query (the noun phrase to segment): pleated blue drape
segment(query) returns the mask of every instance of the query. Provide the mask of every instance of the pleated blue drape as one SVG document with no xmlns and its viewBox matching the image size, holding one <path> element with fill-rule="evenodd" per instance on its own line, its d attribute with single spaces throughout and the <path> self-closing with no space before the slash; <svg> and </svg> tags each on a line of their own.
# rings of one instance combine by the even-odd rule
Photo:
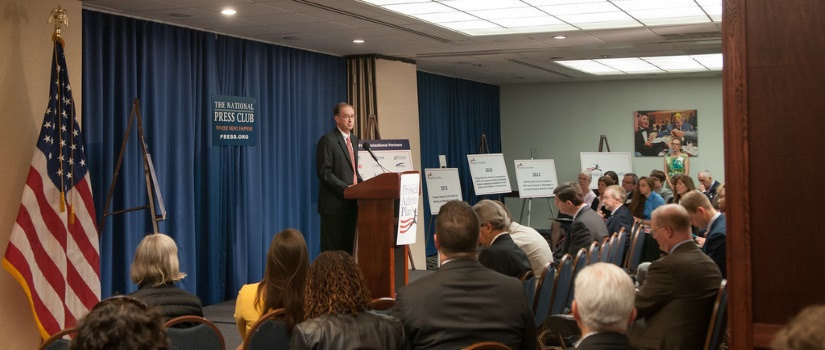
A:
<svg viewBox="0 0 825 350">
<path fill-rule="evenodd" d="M 417 75 L 419 106 L 419 121 L 421 133 L 421 156 L 423 168 L 439 168 L 438 155 L 446 155 L 448 166 L 458 168 L 464 200 L 472 204 L 476 203 L 479 199 L 474 192 L 466 154 L 477 154 L 481 140 L 481 135 L 485 134 L 490 153 L 501 153 L 500 110 L 500 95 L 498 86 L 432 74 L 419 71 Z M 428 232 L 427 241 L 427 255 L 437 254 L 432 238 L 432 232 Z M 431 220 L 429 202 L 424 200 L 425 221 L 429 224 Z M 428 196 L 426 185 L 423 195 Z"/>
<path fill-rule="evenodd" d="M 333 128 L 332 109 L 335 103 L 346 99 L 346 61 L 342 58 L 86 10 L 83 14 L 83 91 L 82 122 L 98 217 L 103 214 L 103 207 L 134 98 L 139 98 L 145 136 L 168 212 L 168 219 L 160 223 L 160 231 L 172 236 L 178 244 L 182 272 L 189 274 L 179 285 L 199 295 L 206 305 L 234 298 L 242 284 L 261 280 L 265 256 L 273 234 L 289 226 L 303 231 L 313 257 L 317 255 L 319 226 L 316 211 L 318 185 L 314 162 L 315 145 L 319 137 Z M 148 210 L 109 217 L 101 234 L 101 276 L 103 297 L 135 290 L 136 286 L 129 281 L 129 267 L 137 244 L 151 229 Z M 211 146 L 210 103 L 212 95 L 254 97 L 259 129 L 257 146 Z M 147 204 L 142 163 L 135 130 L 133 128 L 110 211 Z"/>
</svg>

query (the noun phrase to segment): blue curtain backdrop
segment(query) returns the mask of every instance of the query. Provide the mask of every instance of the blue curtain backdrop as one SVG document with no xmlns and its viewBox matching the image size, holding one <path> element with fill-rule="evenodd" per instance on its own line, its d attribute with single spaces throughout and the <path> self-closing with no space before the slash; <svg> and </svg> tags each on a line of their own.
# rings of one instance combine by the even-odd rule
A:
<svg viewBox="0 0 825 350">
<path fill-rule="evenodd" d="M 476 203 L 479 199 L 474 193 L 466 155 L 477 153 L 481 142 L 481 135 L 485 133 L 490 153 L 501 153 L 500 116 L 500 95 L 498 86 L 432 74 L 419 71 L 417 75 L 419 106 L 419 120 L 421 132 L 421 150 L 422 168 L 439 168 L 438 155 L 446 155 L 448 167 L 458 168 L 464 200 L 472 204 Z M 425 185 L 424 195 L 425 219 L 429 226 L 431 220 L 427 189 Z M 437 254 L 432 238 L 432 232 L 427 233 L 427 255 Z"/>
<path fill-rule="evenodd" d="M 154 162 L 160 189 L 169 214 L 167 220 L 160 223 L 160 231 L 171 235 L 178 244 L 182 270 L 189 275 L 179 285 L 199 295 L 207 305 L 235 297 L 240 285 L 261 279 L 266 252 L 273 235 L 284 228 L 295 227 L 305 234 L 312 258 L 318 254 L 317 178 L 315 174 L 314 155 L 316 140 L 334 126 L 331 116 L 333 104 L 346 99 L 346 62 L 341 58 L 124 17 L 83 10 L 83 126 L 97 212 L 101 215 L 134 97 L 139 98 L 146 141 Z M 101 271 L 103 297 L 132 291 L 137 287 L 128 280 L 129 268 L 136 245 L 151 228 L 148 210 L 109 217 L 101 234 Z M 259 130 L 257 146 L 211 147 L 210 104 L 212 94 L 254 98 Z M 142 164 L 136 132 L 133 128 L 110 210 L 124 209 L 147 203 Z"/>
</svg>

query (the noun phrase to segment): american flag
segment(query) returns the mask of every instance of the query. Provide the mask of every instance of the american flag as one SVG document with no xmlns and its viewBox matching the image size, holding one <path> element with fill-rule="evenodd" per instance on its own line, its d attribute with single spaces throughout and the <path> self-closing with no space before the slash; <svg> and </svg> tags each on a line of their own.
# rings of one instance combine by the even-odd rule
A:
<svg viewBox="0 0 825 350">
<path fill-rule="evenodd" d="M 86 314 L 100 299 L 99 243 L 87 164 L 68 77 L 62 43 L 58 40 L 54 43 L 49 99 L 30 169 L 26 181 L 18 213 L 2 263 L 4 268 L 19 282 L 27 295 L 39 329 L 43 338 L 75 325 L 77 319 Z"/>
</svg>

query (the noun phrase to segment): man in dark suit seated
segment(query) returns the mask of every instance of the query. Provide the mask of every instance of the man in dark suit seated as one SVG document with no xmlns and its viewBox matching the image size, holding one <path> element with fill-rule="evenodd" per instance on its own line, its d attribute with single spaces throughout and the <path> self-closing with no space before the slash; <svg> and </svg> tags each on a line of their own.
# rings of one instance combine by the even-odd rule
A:
<svg viewBox="0 0 825 350">
<path fill-rule="evenodd" d="M 694 226 L 703 230 L 705 236 L 699 236 L 695 238 L 704 253 L 708 255 L 718 266 L 723 278 L 726 278 L 726 220 L 725 215 L 715 210 L 712 205 L 710 200 L 702 193 L 697 190 L 684 194 L 680 203 L 687 211 Z"/>
<path fill-rule="evenodd" d="M 567 182 L 558 186 L 554 191 L 555 199 L 555 204 L 561 213 L 569 215 L 573 217 L 573 221 L 570 228 L 566 233 L 560 249 L 554 250 L 554 262 L 559 262 L 565 254 L 575 255 L 578 250 L 582 248 L 588 248 L 593 241 L 598 241 L 609 234 L 604 219 L 593 211 L 586 203 L 583 203 L 579 185 L 572 182 Z"/>
<path fill-rule="evenodd" d="M 476 248 L 479 240 L 479 221 L 472 208 L 465 202 L 455 200 L 446 203 L 441 207 L 437 218 L 434 241 L 443 265 L 438 271 L 403 287 L 398 291 L 392 314 L 403 322 L 409 349 L 458 349 L 482 341 L 493 341 L 503 343 L 514 349 L 525 349 L 534 350 L 536 346 L 535 326 L 532 313 L 519 280 L 505 276 L 482 266 L 477 260 Z"/>
<path fill-rule="evenodd" d="M 532 269 L 527 254 L 517 246 L 508 233 L 509 225 L 506 214 L 497 203 L 490 200 L 484 199 L 472 207 L 480 222 L 480 229 L 479 242 L 487 248 L 482 250 L 479 255 L 479 262 L 484 266 L 507 276 L 519 278 Z"/>
<path fill-rule="evenodd" d="M 631 344 L 642 349 L 681 349 L 690 350 L 702 348 L 705 338 L 713 305 L 722 277 L 718 267 L 708 256 L 704 254 L 692 239 L 690 219 L 686 210 L 681 205 L 669 204 L 655 209 L 652 214 L 652 229 L 654 238 L 667 255 L 651 263 L 644 283 L 636 295 L 635 303 L 638 319 L 630 332 Z"/>
<path fill-rule="evenodd" d="M 709 170 L 703 170 L 698 173 L 697 179 L 704 189 L 703 194 L 708 197 L 712 205 L 715 209 L 719 209 L 719 205 L 718 203 L 719 199 L 717 193 L 722 184 L 712 178 L 712 175 Z"/>
<path fill-rule="evenodd" d="M 623 228 L 625 229 L 625 233 L 629 234 L 634 220 L 629 208 L 623 205 L 626 197 L 626 193 L 622 187 L 618 185 L 611 185 L 605 189 L 603 200 L 605 206 L 611 213 L 606 222 L 607 230 L 608 234 L 617 233 Z"/>
<path fill-rule="evenodd" d="M 620 350 L 635 349 L 631 346 L 626 334 L 628 326 L 633 322 L 636 316 L 636 310 L 634 306 L 635 287 L 630 277 L 620 267 L 606 263 L 598 263 L 585 267 L 575 278 L 575 298 L 572 303 L 572 314 L 581 330 L 582 338 L 576 349 L 611 350 Z"/>
</svg>

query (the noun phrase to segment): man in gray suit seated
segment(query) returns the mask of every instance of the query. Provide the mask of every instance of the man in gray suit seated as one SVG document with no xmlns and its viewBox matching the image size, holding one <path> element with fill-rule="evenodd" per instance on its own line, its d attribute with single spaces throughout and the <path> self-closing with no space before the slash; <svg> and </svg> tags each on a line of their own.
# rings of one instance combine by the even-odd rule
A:
<svg viewBox="0 0 825 350">
<path fill-rule="evenodd" d="M 554 252 L 554 261 L 558 263 L 565 254 L 575 255 L 578 250 L 582 248 L 588 248 L 593 241 L 598 241 L 609 234 L 604 219 L 593 211 L 586 203 L 583 203 L 580 188 L 577 183 L 568 182 L 558 186 L 554 191 L 555 199 L 555 204 L 561 213 L 569 215 L 573 217 L 573 221 L 568 232 L 565 235 L 559 249 Z"/>
<path fill-rule="evenodd" d="M 652 223 L 653 237 L 667 255 L 651 263 L 644 283 L 636 295 L 635 305 L 638 313 L 638 319 L 630 333 L 631 344 L 642 349 L 701 349 L 704 342 L 714 301 L 722 279 L 721 273 L 715 263 L 707 255 L 702 252 L 691 236 L 691 223 L 687 211 L 681 205 L 669 204 L 655 209 L 652 214 Z"/>
</svg>

